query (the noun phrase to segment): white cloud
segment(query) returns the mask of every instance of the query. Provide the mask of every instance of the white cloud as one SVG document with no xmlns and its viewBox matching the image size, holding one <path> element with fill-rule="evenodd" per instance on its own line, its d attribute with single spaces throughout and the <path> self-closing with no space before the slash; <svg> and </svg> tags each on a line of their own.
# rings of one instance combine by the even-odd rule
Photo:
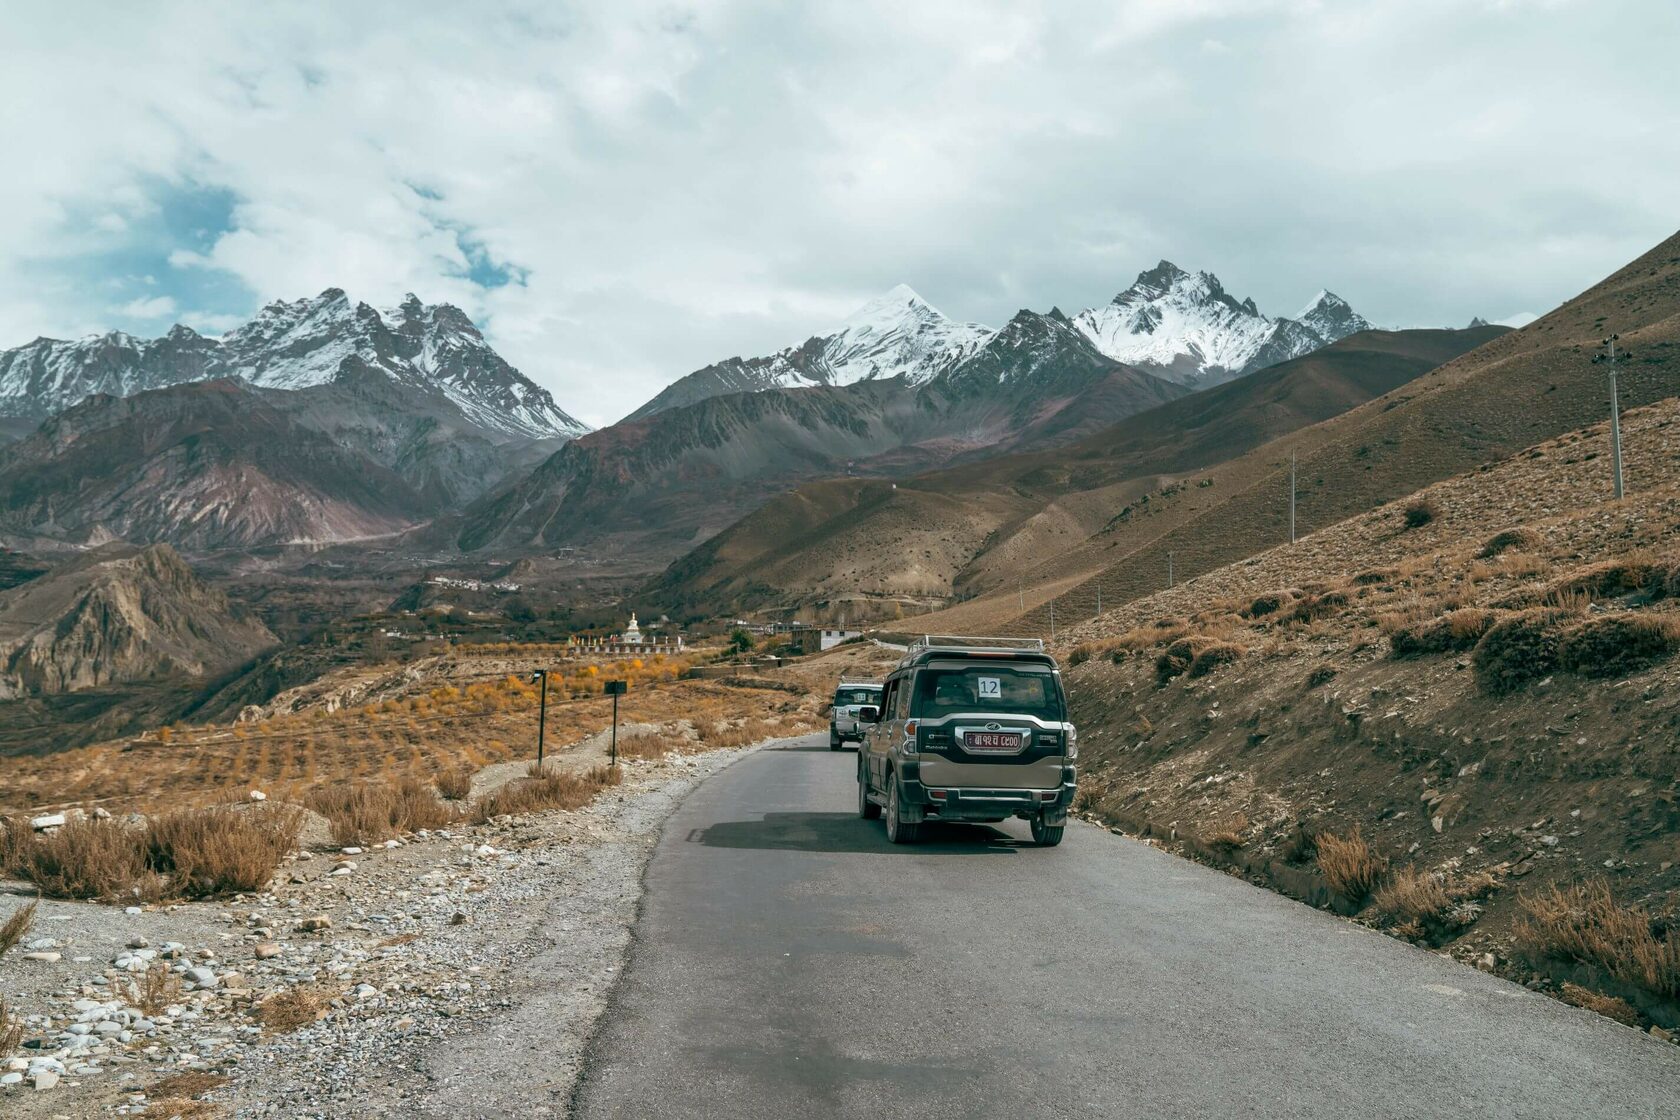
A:
<svg viewBox="0 0 1680 1120">
<path fill-rule="evenodd" d="M 105 280 L 151 271 L 190 322 L 222 324 L 262 302 L 338 287 L 378 305 L 412 292 L 464 306 L 506 354 L 582 417 L 611 420 L 699 364 L 794 343 L 901 279 L 955 316 L 999 323 L 1021 305 L 1078 307 L 1105 299 L 1162 255 L 1216 273 L 1275 314 L 1326 285 L 1380 322 L 1462 323 L 1486 306 L 1551 307 L 1669 233 L 1680 176 L 1676 92 L 1647 78 L 1667 70 L 1680 19 L 1672 5 L 1619 0 L 1567 7 L 1391 0 L 1340 6 L 1297 0 L 826 2 L 784 7 L 739 0 L 629 0 L 558 7 L 533 1 L 479 5 L 46 5 L 10 17 L 0 72 L 0 150 L 52 154 L 11 164 L 0 188 L 0 344 L 110 325 Z M 232 200 L 221 228 L 196 233 L 178 198 L 208 188 Z M 524 281 L 486 287 L 501 265 Z M 1593 153 L 1615 153 L 1607 175 Z"/>
<path fill-rule="evenodd" d="M 154 319 L 172 315 L 177 309 L 176 301 L 170 296 L 139 297 L 116 309 L 119 315 L 134 319 Z"/>
</svg>

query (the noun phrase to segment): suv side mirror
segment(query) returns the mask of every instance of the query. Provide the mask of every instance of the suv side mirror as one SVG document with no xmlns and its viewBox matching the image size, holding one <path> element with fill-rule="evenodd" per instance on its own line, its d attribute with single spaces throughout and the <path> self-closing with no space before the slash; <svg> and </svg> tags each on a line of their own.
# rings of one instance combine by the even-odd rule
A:
<svg viewBox="0 0 1680 1120">
<path fill-rule="evenodd" d="M 858 720 L 869 723 L 874 723 L 878 722 L 881 714 L 878 706 L 863 706 L 859 708 L 857 716 Z"/>
</svg>

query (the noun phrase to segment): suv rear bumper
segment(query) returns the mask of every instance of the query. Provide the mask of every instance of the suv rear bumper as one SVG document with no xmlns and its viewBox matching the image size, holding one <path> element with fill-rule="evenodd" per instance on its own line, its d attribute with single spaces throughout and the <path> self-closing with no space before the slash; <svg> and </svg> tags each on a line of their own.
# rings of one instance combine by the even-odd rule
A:
<svg viewBox="0 0 1680 1120">
<path fill-rule="evenodd" d="M 1073 766 L 1064 766 L 1061 786 L 1045 789 L 963 787 L 930 787 L 920 781 L 919 770 L 911 774 L 911 765 L 904 766 L 905 772 L 900 778 L 901 812 L 907 823 L 925 820 L 956 821 L 998 819 L 1012 816 L 1033 817 L 1042 814 L 1051 825 L 1063 822 L 1076 794 L 1076 772 Z"/>
</svg>

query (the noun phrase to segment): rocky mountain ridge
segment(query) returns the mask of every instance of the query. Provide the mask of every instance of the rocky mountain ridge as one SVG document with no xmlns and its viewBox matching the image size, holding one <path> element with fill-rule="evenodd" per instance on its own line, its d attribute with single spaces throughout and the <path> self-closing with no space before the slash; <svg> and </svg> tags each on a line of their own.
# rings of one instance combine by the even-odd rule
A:
<svg viewBox="0 0 1680 1120">
<path fill-rule="evenodd" d="M 1068 321 L 1108 358 L 1192 387 L 1213 384 L 1304 354 L 1372 326 L 1340 297 L 1322 289 L 1295 318 L 1268 318 L 1250 300 L 1236 301 L 1211 272 L 1189 273 L 1163 260 L 1105 306 L 1084 310 Z M 860 381 L 902 377 L 914 387 L 929 384 L 976 355 L 999 332 L 982 325 L 949 320 L 907 285 L 900 284 L 861 307 L 833 330 L 763 357 L 732 357 L 701 368 L 673 383 L 625 419 L 636 420 L 722 393 L 850 384 Z"/>
<path fill-rule="evenodd" d="M 1189 485 L 1183 478 L 1330 418 L 1423 377 L 1443 363 L 1502 335 L 1502 327 L 1461 331 L 1363 332 L 1304 356 L 1209 389 L 1181 395 L 1153 409 L 1116 420 L 1077 440 L 951 465 L 924 473 L 900 472 L 894 479 L 838 478 L 814 481 L 777 497 L 683 556 L 639 593 L 677 618 L 761 611 L 856 623 L 939 606 L 990 592 L 1015 604 L 1018 576 L 1063 561 L 1097 566 L 1109 561 L 1104 534 L 1114 526 L 1153 521 L 1164 488 L 1189 505 L 1217 502 L 1233 479 L 1213 472 Z M 1022 338 L 1072 329 L 1054 322 L 1019 325 Z M 1034 576 L 1026 588 L 1050 579 Z"/>
<path fill-rule="evenodd" d="M 426 518 L 438 505 L 425 497 L 425 470 L 414 470 L 418 486 L 393 468 L 404 447 L 392 446 L 392 466 L 329 435 L 296 410 L 316 409 L 315 423 L 354 424 L 359 410 L 346 382 L 287 392 L 258 389 L 240 380 L 215 380 L 141 392 L 129 397 L 94 396 L 46 422 L 32 436 L 0 450 L 0 528 L 27 541 L 37 538 L 94 547 L 118 539 L 143 544 L 164 542 L 195 551 L 357 539 L 397 533 Z M 475 454 L 474 443 L 444 441 L 442 452 L 452 457 Z M 475 453 L 494 463 L 498 450 L 480 437 Z"/>
<path fill-rule="evenodd" d="M 30 695 L 57 693 L 159 677 L 198 676 L 243 662 L 276 641 L 260 622 L 236 616 L 224 595 L 201 582 L 175 551 L 163 544 L 141 549 L 114 547 L 96 551 L 0 594 L 0 701 Z"/>
<path fill-rule="evenodd" d="M 1074 323 L 1107 356 L 1188 385 L 1212 385 L 1300 356 L 1373 326 L 1339 297 L 1322 289 L 1295 318 L 1267 318 L 1250 298 L 1239 301 L 1228 293 L 1212 272 L 1191 273 L 1164 259 L 1106 305 L 1080 312 Z"/>
<path fill-rule="evenodd" d="M 664 410 L 723 393 L 851 384 L 861 381 L 902 377 L 913 386 L 923 384 L 961 360 L 994 332 L 980 325 L 952 322 L 905 284 L 901 284 L 850 314 L 835 330 L 761 358 L 729 358 L 696 371 L 672 384 L 625 419 L 640 420 Z"/>
<path fill-rule="evenodd" d="M 496 440 L 572 438 L 589 429 L 559 408 L 550 394 L 501 358 L 464 313 L 449 304 L 427 305 L 411 294 L 396 307 L 382 312 L 362 302 L 352 303 L 342 290 L 331 287 L 313 298 L 268 303 L 252 320 L 216 340 L 177 323 L 161 338 L 143 339 L 118 331 L 71 341 L 42 338 L 0 354 L 0 416 L 40 421 L 99 393 L 123 397 L 142 391 L 219 378 L 239 378 L 259 387 L 293 390 L 333 383 L 352 359 L 399 385 L 448 399 L 482 432 Z"/>
<path fill-rule="evenodd" d="M 1023 310 L 1002 330 L 963 348 L 961 359 L 916 383 L 909 374 L 863 378 L 850 384 L 764 389 L 711 395 L 612 426 L 566 444 L 524 481 L 467 511 L 457 542 L 462 549 L 550 547 L 608 542 L 642 554 L 649 563 L 663 563 L 775 495 L 807 479 L 850 475 L 882 477 L 1022 448 L 1058 445 L 1185 394 L 1183 388 L 1104 357 L 1059 311 L 1046 314 Z"/>
</svg>

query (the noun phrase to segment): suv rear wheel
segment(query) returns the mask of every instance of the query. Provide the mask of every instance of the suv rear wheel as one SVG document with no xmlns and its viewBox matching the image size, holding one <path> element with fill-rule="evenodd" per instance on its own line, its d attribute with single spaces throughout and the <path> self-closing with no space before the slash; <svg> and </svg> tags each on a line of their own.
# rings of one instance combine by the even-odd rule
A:
<svg viewBox="0 0 1680 1120">
<path fill-rule="evenodd" d="M 831 751 L 837 751 L 841 749 L 842 740 L 836 730 L 831 729 L 830 742 L 829 746 Z"/>
<path fill-rule="evenodd" d="M 870 800 L 868 794 L 868 782 L 866 773 L 863 763 L 860 757 L 857 780 L 858 790 L 858 814 L 860 818 L 867 820 L 877 819 L 881 813 L 881 807 Z"/>
<path fill-rule="evenodd" d="M 1061 843 L 1066 825 L 1047 825 L 1042 815 L 1032 818 L 1030 823 L 1032 838 L 1037 846 L 1054 847 Z"/>
<path fill-rule="evenodd" d="M 920 823 L 910 823 L 902 821 L 898 786 L 896 775 L 889 775 L 886 791 L 886 830 L 889 841 L 895 844 L 913 844 L 919 839 Z"/>
</svg>

